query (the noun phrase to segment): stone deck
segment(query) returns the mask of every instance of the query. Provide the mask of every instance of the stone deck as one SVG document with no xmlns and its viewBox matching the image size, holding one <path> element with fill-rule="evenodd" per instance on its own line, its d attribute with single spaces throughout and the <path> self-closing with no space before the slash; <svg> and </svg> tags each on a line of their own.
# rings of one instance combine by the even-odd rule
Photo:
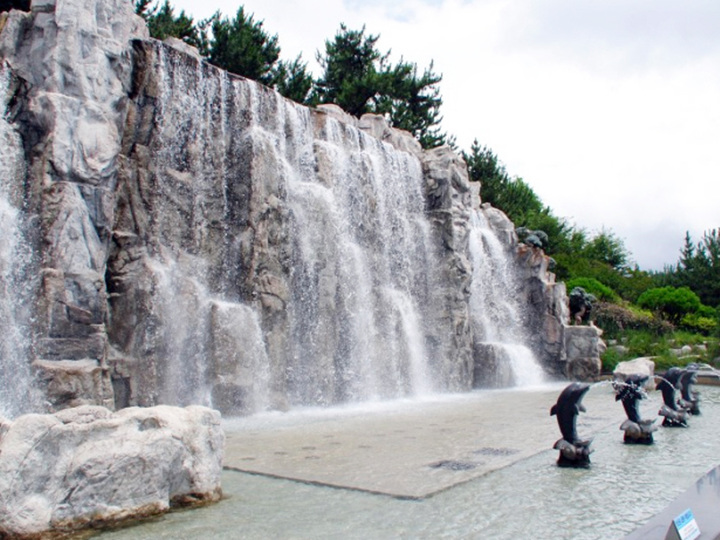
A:
<svg viewBox="0 0 720 540">
<path fill-rule="evenodd" d="M 556 460 L 553 445 L 560 435 L 556 419 L 548 414 L 565 384 L 532 391 L 509 390 L 478 392 L 466 395 L 441 397 L 428 401 L 387 403 L 359 408 L 322 410 L 277 414 L 225 421 L 227 440 L 224 464 L 226 468 L 309 483 L 363 491 L 410 499 L 425 498 L 549 449 L 548 460 Z M 595 385 L 586 395 L 583 402 L 588 412 L 578 416 L 578 432 L 581 437 L 590 436 L 594 431 L 612 424 L 620 425 L 625 418 L 622 406 L 614 400 L 614 393 L 609 385 Z"/>
</svg>

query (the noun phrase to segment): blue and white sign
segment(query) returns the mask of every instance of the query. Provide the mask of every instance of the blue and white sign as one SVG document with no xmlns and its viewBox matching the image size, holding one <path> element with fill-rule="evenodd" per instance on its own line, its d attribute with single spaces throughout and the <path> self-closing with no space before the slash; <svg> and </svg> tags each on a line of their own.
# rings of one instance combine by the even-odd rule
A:
<svg viewBox="0 0 720 540">
<path fill-rule="evenodd" d="M 700 535 L 700 531 L 691 509 L 688 509 L 673 520 L 676 530 L 680 540 L 692 540 L 697 539 Z"/>
</svg>

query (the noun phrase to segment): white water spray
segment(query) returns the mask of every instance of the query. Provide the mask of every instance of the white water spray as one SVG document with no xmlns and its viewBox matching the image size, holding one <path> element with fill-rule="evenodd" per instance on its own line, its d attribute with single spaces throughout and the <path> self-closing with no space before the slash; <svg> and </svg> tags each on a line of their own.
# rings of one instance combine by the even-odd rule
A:
<svg viewBox="0 0 720 540">
<path fill-rule="evenodd" d="M 484 343 L 486 351 L 492 351 L 499 363 L 503 364 L 510 371 L 508 379 L 518 386 L 532 386 L 541 384 L 544 380 L 544 373 L 531 350 L 527 346 L 528 341 L 524 328 L 523 312 L 518 299 L 519 289 L 511 256 L 491 228 L 482 212 L 478 210 L 471 214 L 470 251 L 473 273 L 470 303 L 471 318 L 476 342 Z"/>
<path fill-rule="evenodd" d="M 31 347 L 31 308 L 35 279 L 28 274 L 32 260 L 32 252 L 24 235 L 24 216 L 21 209 L 23 182 L 25 175 L 24 153 L 20 137 L 8 122 L 7 111 L 11 80 L 10 71 L 3 63 L 0 67 L 0 325 L 3 335 L 0 341 L 0 416 L 12 417 L 39 409 L 39 399 L 33 386 L 30 367 Z"/>
</svg>

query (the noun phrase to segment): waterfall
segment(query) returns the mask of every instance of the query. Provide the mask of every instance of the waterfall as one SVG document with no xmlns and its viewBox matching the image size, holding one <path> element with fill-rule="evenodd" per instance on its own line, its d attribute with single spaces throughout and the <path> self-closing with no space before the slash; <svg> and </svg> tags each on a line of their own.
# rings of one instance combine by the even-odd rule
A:
<svg viewBox="0 0 720 540">
<path fill-rule="evenodd" d="M 11 75 L 3 63 L 0 69 L 0 324 L 3 334 L 0 344 L 0 416 L 13 417 L 22 413 L 37 410 L 39 406 L 39 398 L 34 390 L 30 368 L 31 346 L 31 318 L 30 307 L 36 282 L 30 271 L 32 252 L 23 231 L 28 229 L 22 210 L 22 188 L 25 175 L 24 153 L 21 139 L 9 123 L 7 118 L 10 95 Z"/>
<path fill-rule="evenodd" d="M 90 354 L 116 389 L 116 406 L 199 403 L 220 408 L 224 414 L 244 414 L 268 409 L 398 398 L 470 389 L 479 358 L 492 358 L 506 383 L 533 384 L 542 374 L 525 344 L 523 310 L 518 307 L 513 263 L 478 213 L 474 215 L 467 254 L 470 198 L 464 162 L 448 148 L 422 152 L 409 137 L 390 129 L 379 116 L 355 120 L 329 108 L 312 109 L 292 103 L 264 86 L 226 72 L 154 40 L 132 41 L 133 76 L 123 108 L 118 154 L 102 172 L 102 186 L 59 201 L 64 212 L 78 206 L 88 223 L 101 228 L 103 245 L 91 251 L 108 258 L 96 261 L 98 290 L 82 291 L 108 310 L 90 324 L 79 325 L 76 332 L 96 331 L 100 346 Z M 8 384 L 19 377 L 29 380 L 33 331 L 41 345 L 58 317 L 62 307 L 31 329 L 30 299 L 37 289 L 29 245 L 23 181 L 26 175 L 22 140 L 6 118 L 11 84 L 9 70 L 2 71 L 0 132 L 0 279 L 0 322 L 8 335 L 0 347 L 0 376 L 4 388 L 18 388 L 18 396 L 0 395 L 0 413 L 29 410 L 29 383 Z M 59 217 L 43 207 L 39 218 L 53 224 Z M 47 268 L 54 268 L 53 254 L 39 254 Z M 72 245 L 82 249 L 84 238 L 79 234 Z M 73 326 L 62 339 L 75 340 Z M 42 180 L 31 176 L 28 185 L 40 185 Z"/>
<path fill-rule="evenodd" d="M 520 292 L 516 272 L 511 255 L 495 234 L 481 210 L 474 210 L 471 217 L 470 244 L 469 248 L 473 271 L 470 301 L 470 310 L 476 347 L 481 349 L 483 355 L 491 356 L 494 381 L 486 381 L 487 384 L 527 386 L 541 384 L 544 379 L 543 371 L 527 344 L 529 340 L 525 334 L 526 322 L 519 296 Z"/>
<path fill-rule="evenodd" d="M 314 144 L 319 160 L 329 156 L 330 169 L 308 177 L 290 174 L 289 185 L 294 250 L 292 282 L 292 337 L 293 357 L 291 386 L 294 400 L 300 403 L 320 403 L 363 400 L 423 394 L 432 391 L 425 345 L 424 313 L 429 310 L 428 281 L 435 279 L 436 263 L 431 258 L 429 227 L 423 215 L 422 174 L 418 160 L 406 154 L 389 150 L 387 146 L 362 132 L 344 125 L 332 118 L 326 118 L 322 139 Z"/>
<path fill-rule="evenodd" d="M 148 233 L 134 233 L 149 238 L 143 272 L 150 275 L 147 291 L 146 336 L 129 349 L 120 345 L 121 353 L 152 358 L 157 379 L 154 401 L 166 403 L 203 402 L 243 410 L 265 409 L 281 392 L 287 405 L 315 405 L 419 395 L 434 391 L 426 343 L 428 316 L 435 308 L 430 297 L 439 278 L 430 223 L 426 220 L 422 167 L 417 157 L 396 150 L 355 127 L 293 103 L 255 83 L 231 76 L 206 64 L 190 61 L 158 44 L 144 44 L 152 50 L 158 85 L 149 101 L 154 115 L 146 177 L 153 194 L 148 206 Z M 251 339 L 253 352 L 245 359 L 236 358 L 235 347 L 248 348 L 247 332 L 264 340 Z"/>
</svg>

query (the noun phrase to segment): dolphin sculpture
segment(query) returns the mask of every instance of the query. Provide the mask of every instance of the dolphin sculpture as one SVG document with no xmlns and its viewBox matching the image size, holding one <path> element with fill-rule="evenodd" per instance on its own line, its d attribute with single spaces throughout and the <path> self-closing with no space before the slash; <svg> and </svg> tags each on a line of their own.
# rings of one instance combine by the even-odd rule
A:
<svg viewBox="0 0 720 540">
<path fill-rule="evenodd" d="M 642 419 L 639 410 L 639 401 L 646 398 L 647 394 L 644 387 L 649 378 L 647 375 L 631 374 L 623 381 L 613 381 L 613 387 L 616 392 L 616 401 L 621 401 L 628 417 L 619 428 L 624 431 L 624 442 L 630 444 L 651 444 L 654 442 L 652 433 L 658 429 L 654 423 L 656 419 L 648 420 Z"/>
<path fill-rule="evenodd" d="M 657 387 L 661 391 L 663 398 L 663 404 L 658 414 L 664 417 L 662 425 L 666 427 L 687 427 L 687 421 L 688 415 L 687 411 L 679 407 L 676 396 L 676 392 L 682 372 L 680 368 L 676 367 L 672 367 L 665 373 Z"/>
<path fill-rule="evenodd" d="M 697 364 L 689 364 L 686 368 L 681 370 L 681 374 L 679 379 L 679 383 L 681 394 L 681 398 L 678 404 L 692 415 L 700 415 L 699 400 L 700 392 L 693 390 L 692 385 L 697 383 Z"/>
<path fill-rule="evenodd" d="M 590 447 L 591 440 L 580 440 L 577 434 L 576 424 L 577 414 L 587 411 L 582 403 L 582 399 L 591 386 L 586 383 L 573 382 L 561 392 L 556 403 L 550 410 L 550 415 L 556 416 L 562 436 L 555 444 L 554 448 L 560 451 L 557 464 L 564 467 L 588 467 L 590 463 L 589 456 L 592 451 Z"/>
</svg>

